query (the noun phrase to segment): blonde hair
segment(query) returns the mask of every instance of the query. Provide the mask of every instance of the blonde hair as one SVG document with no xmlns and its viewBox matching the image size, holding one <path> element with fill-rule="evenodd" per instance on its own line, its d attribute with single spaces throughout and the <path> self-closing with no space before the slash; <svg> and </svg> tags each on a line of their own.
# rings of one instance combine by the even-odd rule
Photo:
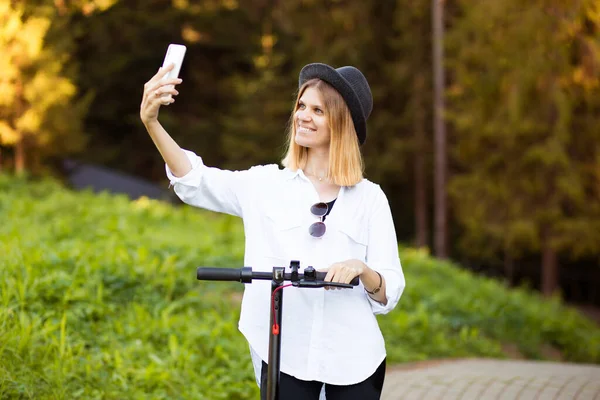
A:
<svg viewBox="0 0 600 400">
<path fill-rule="evenodd" d="M 308 157 L 308 148 L 298 145 L 295 140 L 296 131 L 295 114 L 298 108 L 300 99 L 307 88 L 313 88 L 317 90 L 322 98 L 327 115 L 331 134 L 329 154 L 329 166 L 327 176 L 332 183 L 341 186 L 353 186 L 357 184 L 363 179 L 364 165 L 354 124 L 349 110 L 343 98 L 331 85 L 320 79 L 310 79 L 299 90 L 296 101 L 289 123 L 287 134 L 288 138 L 286 154 L 282 161 L 282 165 L 294 171 L 305 168 Z"/>
</svg>

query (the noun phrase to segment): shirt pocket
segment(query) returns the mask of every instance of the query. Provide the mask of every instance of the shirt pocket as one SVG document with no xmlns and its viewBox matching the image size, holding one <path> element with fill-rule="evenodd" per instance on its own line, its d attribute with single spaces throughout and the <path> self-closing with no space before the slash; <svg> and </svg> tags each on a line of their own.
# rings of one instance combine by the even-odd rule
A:
<svg viewBox="0 0 600 400">
<path fill-rule="evenodd" d="M 290 212 L 286 213 L 278 211 L 271 211 L 264 214 L 262 223 L 264 235 L 266 241 L 265 245 L 266 253 L 264 256 L 286 260 L 293 259 L 298 259 L 302 257 L 301 238 L 303 230 L 303 224 L 301 216 L 297 213 Z"/>
<path fill-rule="evenodd" d="M 362 223 L 362 220 L 350 219 L 341 223 L 338 229 L 339 233 L 339 248 L 344 250 L 348 258 L 357 259 L 366 263 L 366 258 L 368 242 L 368 229 L 366 224 Z"/>
</svg>

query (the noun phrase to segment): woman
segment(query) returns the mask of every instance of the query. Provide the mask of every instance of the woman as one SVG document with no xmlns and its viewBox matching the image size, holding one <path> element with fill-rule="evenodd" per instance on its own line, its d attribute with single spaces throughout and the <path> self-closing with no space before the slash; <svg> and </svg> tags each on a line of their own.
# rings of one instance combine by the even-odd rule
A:
<svg viewBox="0 0 600 400">
<path fill-rule="evenodd" d="M 379 399 L 385 373 L 385 343 L 374 314 L 387 313 L 395 307 L 405 286 L 391 212 L 385 195 L 379 186 L 363 178 L 363 164 L 359 146 L 367 139 L 366 121 L 372 109 L 372 96 L 366 77 L 355 67 L 333 68 L 324 64 L 309 64 L 300 71 L 299 90 L 288 133 L 288 149 L 281 169 L 276 165 L 257 166 L 244 171 L 227 171 L 205 166 L 197 155 L 178 146 L 157 121 L 159 106 L 171 104 L 178 93 L 174 86 L 181 83 L 181 79 L 160 81 L 171 67 L 161 70 L 146 84 L 140 113 L 142 121 L 165 161 L 167 175 L 177 194 L 186 204 L 242 217 L 246 235 L 244 265 L 252 266 L 254 270 L 271 271 L 273 266 L 287 266 L 291 260 L 301 260 L 301 267 L 313 266 L 317 269 L 327 270 L 326 281 L 348 283 L 357 276 L 361 279 L 358 288 L 337 290 L 286 288 L 282 330 L 280 399 L 317 399 L 324 384 L 327 399 Z M 270 281 L 259 281 L 245 286 L 239 328 L 249 343 L 257 379 L 265 389 L 268 354 Z"/>
</svg>

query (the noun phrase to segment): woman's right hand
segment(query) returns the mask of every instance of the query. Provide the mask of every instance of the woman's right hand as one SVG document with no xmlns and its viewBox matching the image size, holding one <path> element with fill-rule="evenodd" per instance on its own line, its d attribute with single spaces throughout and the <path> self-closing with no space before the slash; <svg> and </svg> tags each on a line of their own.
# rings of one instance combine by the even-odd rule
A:
<svg viewBox="0 0 600 400">
<path fill-rule="evenodd" d="M 165 80 L 161 80 L 174 66 L 174 63 L 164 68 L 160 68 L 158 72 L 144 85 L 144 92 L 140 109 L 140 118 L 144 124 L 157 120 L 159 109 L 161 105 L 169 105 L 175 101 L 173 97 L 179 93 L 174 86 L 182 82 L 180 78 Z"/>
</svg>

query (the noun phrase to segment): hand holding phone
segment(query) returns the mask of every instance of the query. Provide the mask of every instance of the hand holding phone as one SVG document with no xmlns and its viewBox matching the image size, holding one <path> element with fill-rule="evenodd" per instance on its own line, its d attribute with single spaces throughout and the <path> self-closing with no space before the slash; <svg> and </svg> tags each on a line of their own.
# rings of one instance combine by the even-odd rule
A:
<svg viewBox="0 0 600 400">
<path fill-rule="evenodd" d="M 140 118 L 145 125 L 157 120 L 159 110 L 162 105 L 166 106 L 174 102 L 173 96 L 179 94 L 174 85 L 180 84 L 181 80 L 178 77 L 182 64 L 186 48 L 182 45 L 171 44 L 168 49 L 162 67 L 149 81 L 144 84 L 144 92 L 140 109 Z"/>
<path fill-rule="evenodd" d="M 170 44 L 168 47 L 162 66 L 164 68 L 171 64 L 174 64 L 174 67 L 161 79 L 164 81 L 178 78 L 186 51 L 186 46 L 178 44 Z M 171 94 L 166 94 L 161 97 L 166 98 L 171 98 Z M 173 87 L 173 85 L 168 85 L 169 89 Z"/>
</svg>

